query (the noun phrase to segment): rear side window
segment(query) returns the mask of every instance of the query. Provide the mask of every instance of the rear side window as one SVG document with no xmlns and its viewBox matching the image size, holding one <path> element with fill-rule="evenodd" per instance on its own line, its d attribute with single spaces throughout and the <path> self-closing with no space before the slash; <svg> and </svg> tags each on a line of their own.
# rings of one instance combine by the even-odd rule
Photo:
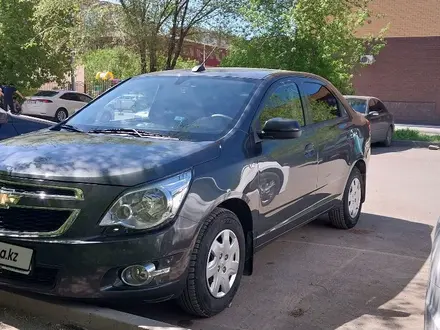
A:
<svg viewBox="0 0 440 330">
<path fill-rule="evenodd" d="M 77 94 L 75 93 L 67 93 L 63 94 L 60 98 L 61 99 L 72 101 L 80 101 L 80 100 Z"/>
<path fill-rule="evenodd" d="M 260 124 L 262 128 L 266 121 L 270 119 L 280 117 L 278 118 L 295 119 L 302 127 L 305 124 L 303 110 L 299 92 L 296 84 L 292 82 L 293 83 L 282 83 L 270 92 L 270 93 L 264 102 L 263 110 L 260 116 Z"/>
<path fill-rule="evenodd" d="M 34 96 L 41 97 L 53 97 L 58 94 L 58 91 L 38 91 L 38 92 L 34 94 Z"/>
<path fill-rule="evenodd" d="M 314 123 L 317 123 L 332 120 L 341 117 L 341 111 L 339 107 L 339 103 L 336 97 L 331 93 L 329 89 L 318 83 L 306 82 L 302 84 L 303 90 L 309 102 L 311 114 Z"/>
<path fill-rule="evenodd" d="M 92 101 L 92 98 L 86 95 L 82 94 L 78 94 L 78 96 L 81 102 L 90 103 L 88 102 Z"/>
<path fill-rule="evenodd" d="M 386 113 L 387 111 L 386 107 L 385 106 L 381 101 L 377 100 L 376 106 L 377 110 L 375 111 L 378 111 L 380 113 Z"/>
</svg>

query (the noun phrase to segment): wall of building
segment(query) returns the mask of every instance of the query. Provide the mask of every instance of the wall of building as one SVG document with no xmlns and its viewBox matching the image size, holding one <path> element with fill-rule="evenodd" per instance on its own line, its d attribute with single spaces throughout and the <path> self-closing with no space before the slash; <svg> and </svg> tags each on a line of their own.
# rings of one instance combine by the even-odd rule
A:
<svg viewBox="0 0 440 330">
<path fill-rule="evenodd" d="M 79 66 L 75 69 L 75 90 L 79 92 L 84 93 L 85 91 L 85 69 L 83 65 Z M 66 74 L 65 79 L 66 83 L 60 87 L 58 83 L 54 82 L 56 81 L 46 83 L 40 87 L 40 90 L 64 89 L 72 89 L 71 83 L 70 85 L 71 79 L 70 74 Z"/>
<path fill-rule="evenodd" d="M 373 14 L 367 23 L 360 32 L 360 35 L 372 34 L 377 35 L 381 29 L 389 24 L 389 28 L 386 32 L 386 37 L 412 37 L 435 36 L 440 36 L 440 26 L 439 22 L 440 12 L 440 0 L 372 0 L 369 7 Z"/>
<path fill-rule="evenodd" d="M 203 62 L 204 56 L 208 57 L 209 54 L 210 56 L 206 61 L 206 66 L 216 67 L 220 65 L 221 61 L 227 54 L 227 49 L 222 47 L 215 48 L 215 46 L 207 45 L 200 43 L 189 41 L 185 41 L 184 48 L 182 53 L 182 57 L 185 58 L 194 60 L 198 62 Z M 213 53 L 210 55 L 211 51 Z"/>
<path fill-rule="evenodd" d="M 361 69 L 354 79 L 356 94 L 376 96 L 383 100 L 394 114 L 397 122 L 406 123 L 440 124 L 440 37 L 411 37 L 409 38 L 387 38 L 387 45 L 377 57 L 374 64 Z"/>
</svg>

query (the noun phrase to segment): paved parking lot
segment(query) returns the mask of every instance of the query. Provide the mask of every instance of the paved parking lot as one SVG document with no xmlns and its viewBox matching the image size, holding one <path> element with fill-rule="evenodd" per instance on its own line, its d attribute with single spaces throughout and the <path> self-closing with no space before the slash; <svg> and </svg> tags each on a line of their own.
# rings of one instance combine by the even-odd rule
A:
<svg viewBox="0 0 440 330">
<path fill-rule="evenodd" d="M 428 258 L 431 246 L 431 234 L 437 219 L 440 215 L 439 199 L 440 175 L 440 151 L 430 151 L 426 149 L 384 148 L 375 148 L 370 164 L 368 176 L 368 194 L 360 224 L 352 231 L 340 231 L 329 226 L 325 217 L 303 228 L 284 235 L 257 254 L 254 276 L 243 279 L 241 288 L 230 309 L 211 319 L 195 319 L 184 314 L 171 302 L 157 305 L 139 304 L 131 306 L 117 306 L 122 310 L 196 330 L 272 329 L 408 329 L 415 330 L 423 328 L 424 297 L 428 273 Z M 6 310 L 0 310 L 0 330 L 9 330 L 17 328 L 21 330 L 59 329 L 59 326 Z"/>
<path fill-rule="evenodd" d="M 425 149 L 375 148 L 368 174 L 368 194 L 360 224 L 352 231 L 339 231 L 329 226 L 325 217 L 303 228 L 284 235 L 257 254 L 254 276 L 243 279 L 241 288 L 231 308 L 211 319 L 194 319 L 180 312 L 173 303 L 124 307 L 124 310 L 196 330 L 269 329 L 423 329 L 424 298 L 428 274 L 428 258 L 431 246 L 431 234 L 440 213 L 439 201 L 440 173 L 440 152 Z"/>
</svg>

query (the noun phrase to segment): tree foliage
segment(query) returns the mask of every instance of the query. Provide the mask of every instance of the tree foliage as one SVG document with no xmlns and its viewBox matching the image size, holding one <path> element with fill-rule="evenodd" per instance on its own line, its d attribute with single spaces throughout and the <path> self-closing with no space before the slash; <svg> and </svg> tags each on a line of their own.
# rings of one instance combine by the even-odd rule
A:
<svg viewBox="0 0 440 330">
<path fill-rule="evenodd" d="M 184 41 L 190 34 L 192 30 L 207 23 L 214 23 L 219 17 L 226 18 L 236 0 L 126 0 L 119 0 L 122 7 L 124 27 L 123 29 L 138 54 L 139 54 L 142 72 L 147 72 L 147 55 L 148 53 L 149 69 L 150 72 L 160 69 L 171 69 L 175 68 L 182 54 Z M 162 55 L 166 58 L 164 67 L 160 67 L 159 63 L 159 59 Z"/>
<path fill-rule="evenodd" d="M 81 62 L 85 68 L 85 77 L 87 82 L 94 80 L 98 72 L 110 71 L 117 79 L 125 79 L 137 75 L 141 73 L 139 61 L 139 58 L 135 52 L 123 46 L 114 46 L 116 47 L 98 49 L 92 50 L 84 54 L 81 58 Z M 190 68 L 194 67 L 196 63 L 190 60 L 184 60 L 180 58 L 176 62 L 176 68 Z M 164 67 L 166 62 L 165 56 L 161 55 L 158 58 L 157 63 L 160 67 Z M 146 65 L 149 65 L 148 60 Z"/>
<path fill-rule="evenodd" d="M 94 80 L 97 73 L 108 71 L 112 72 L 114 76 L 120 79 L 124 79 L 136 75 L 140 73 L 138 59 L 137 55 L 133 52 L 121 46 L 117 46 L 117 47 L 98 49 L 86 53 L 82 56 L 81 61 L 85 68 L 85 77 L 87 82 Z"/>
<path fill-rule="evenodd" d="M 229 55 L 222 64 L 226 66 L 241 66 L 262 67 L 312 72 L 328 79 L 344 92 L 349 92 L 351 88 L 351 80 L 355 68 L 359 63 L 360 57 L 365 54 L 377 55 L 384 45 L 383 34 L 385 29 L 377 36 L 369 36 L 365 38 L 359 38 L 356 33 L 372 15 L 368 8 L 369 0 L 272 0 L 268 1 L 260 0 L 250 0 L 250 5 L 242 9 L 243 15 L 253 25 L 252 37 L 236 39 Z"/>
<path fill-rule="evenodd" d="M 38 2 L 33 0 L 0 0 L 0 43 L 1 47 L 0 66 L 0 83 L 13 84 L 20 88 L 29 88 L 38 87 L 50 78 L 62 76 L 66 68 L 63 56 L 53 52 L 51 47 L 41 35 L 33 23 L 33 15 Z"/>
</svg>

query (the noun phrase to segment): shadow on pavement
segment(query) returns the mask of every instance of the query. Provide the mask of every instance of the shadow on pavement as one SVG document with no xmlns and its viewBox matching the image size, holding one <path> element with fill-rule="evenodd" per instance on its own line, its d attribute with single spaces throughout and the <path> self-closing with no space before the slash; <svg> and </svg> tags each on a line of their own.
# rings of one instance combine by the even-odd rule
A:
<svg viewBox="0 0 440 330">
<path fill-rule="evenodd" d="M 427 148 L 422 146 L 409 143 L 400 143 L 400 141 L 397 142 L 393 142 L 393 143 L 390 147 L 386 147 L 380 144 L 381 143 L 376 143 L 372 144 L 372 155 L 384 154 L 387 153 L 400 152 L 416 148 Z"/>
<path fill-rule="evenodd" d="M 416 312 L 417 304 L 424 296 L 426 283 L 422 283 L 414 278 L 425 263 L 430 253 L 432 227 L 424 224 L 399 219 L 364 213 L 357 227 L 346 232 L 332 228 L 324 217 L 300 229 L 286 234 L 267 246 L 256 255 L 254 273 L 251 277 L 244 277 L 237 295 L 234 300 L 231 308 L 210 319 L 198 319 L 187 315 L 180 311 L 174 302 L 155 304 L 135 303 L 122 306 L 111 306 L 124 311 L 193 329 L 224 329 L 335 329 L 351 321 L 356 324 L 355 329 L 362 329 L 367 325 L 365 319 L 359 317 L 367 315 L 377 322 L 372 328 L 380 328 L 399 329 L 401 320 Z M 411 282 L 415 289 L 411 291 L 413 296 L 402 299 L 395 297 Z"/>
</svg>

